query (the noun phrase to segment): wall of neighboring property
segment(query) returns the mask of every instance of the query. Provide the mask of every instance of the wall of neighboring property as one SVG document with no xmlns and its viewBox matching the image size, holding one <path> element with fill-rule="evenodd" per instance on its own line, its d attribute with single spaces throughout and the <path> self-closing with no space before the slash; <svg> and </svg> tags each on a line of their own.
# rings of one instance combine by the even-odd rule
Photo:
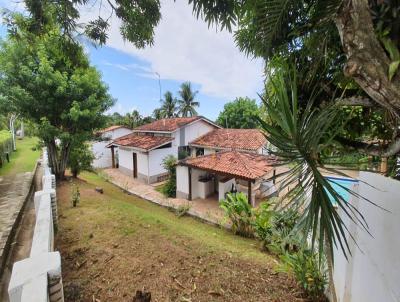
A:
<svg viewBox="0 0 400 302">
<path fill-rule="evenodd" d="M 369 227 L 372 236 L 350 222 L 343 211 L 339 210 L 339 214 L 349 226 L 351 232 L 360 248 L 359 248 L 349 239 L 352 254 L 348 262 L 339 250 L 335 250 L 335 259 L 334 278 L 338 301 L 343 302 L 357 301 L 370 302 L 381 301 L 390 302 L 400 301 L 400 259 L 399 255 L 400 247 L 400 182 L 380 175 L 368 172 L 360 172 L 359 177 L 360 181 L 356 189 L 360 195 L 381 206 L 389 211 L 384 211 L 362 199 L 351 197 L 350 202 L 364 215 Z"/>
<path fill-rule="evenodd" d="M 107 132 L 103 134 L 103 137 L 106 138 L 113 140 L 114 140 L 125 135 L 132 133 L 132 130 L 127 128 L 117 128 L 117 129 L 110 131 Z"/>
<path fill-rule="evenodd" d="M 188 171 L 188 167 L 178 165 L 176 171 L 176 188 L 177 192 L 176 193 L 178 198 L 183 198 L 188 199 L 189 193 L 189 186 Z"/>
<path fill-rule="evenodd" d="M 112 158 L 110 149 L 105 147 L 108 144 L 113 140 L 117 138 L 128 134 L 132 132 L 132 130 L 125 128 L 119 128 L 112 131 L 105 132 L 102 136 L 105 141 L 92 142 L 92 151 L 95 157 L 95 158 L 92 164 L 94 168 L 106 168 L 112 166 Z"/>
</svg>

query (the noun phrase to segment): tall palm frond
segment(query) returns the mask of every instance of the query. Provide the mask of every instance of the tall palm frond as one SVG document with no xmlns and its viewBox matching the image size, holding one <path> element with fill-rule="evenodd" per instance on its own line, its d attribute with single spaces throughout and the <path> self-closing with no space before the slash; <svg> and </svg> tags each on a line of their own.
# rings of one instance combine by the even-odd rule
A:
<svg viewBox="0 0 400 302">
<path fill-rule="evenodd" d="M 186 83 L 182 83 L 179 93 L 181 99 L 178 100 L 179 108 L 179 114 L 183 117 L 196 116 L 197 114 L 196 107 L 199 107 L 199 102 L 195 101 L 195 96 L 197 95 L 198 91 L 192 91 L 191 84 L 190 82 L 184 82 Z"/>
<path fill-rule="evenodd" d="M 322 174 L 320 170 L 322 166 L 319 157 L 321 151 L 331 144 L 345 122 L 340 114 L 340 110 L 334 105 L 321 109 L 312 106 L 313 100 L 309 100 L 306 109 L 299 109 L 298 105 L 296 76 L 293 71 L 278 69 L 269 77 L 270 85 L 269 91 L 263 99 L 269 118 L 269 123 L 261 120 L 261 124 L 269 141 L 277 150 L 270 150 L 278 159 L 279 165 L 290 166 L 290 170 L 281 174 L 280 189 L 289 192 L 282 198 L 288 202 L 284 207 L 294 209 L 302 214 L 299 227 L 303 229 L 305 234 L 310 234 L 313 246 L 318 242 L 319 254 L 323 255 L 324 247 L 331 249 L 326 252 L 333 256 L 333 247 L 335 246 L 341 249 L 346 257 L 350 251 L 346 235 L 348 231 L 347 227 L 335 208 L 334 203 L 354 223 L 368 231 L 368 226 L 363 216 L 357 209 L 334 190 L 331 184 Z M 351 194 L 370 202 L 356 193 L 338 184 L 340 186 Z"/>
<path fill-rule="evenodd" d="M 177 109 L 176 104 L 177 102 L 170 91 L 167 91 L 164 95 L 164 99 L 162 102 L 161 113 L 163 118 L 171 118 L 175 116 L 176 114 Z"/>
</svg>

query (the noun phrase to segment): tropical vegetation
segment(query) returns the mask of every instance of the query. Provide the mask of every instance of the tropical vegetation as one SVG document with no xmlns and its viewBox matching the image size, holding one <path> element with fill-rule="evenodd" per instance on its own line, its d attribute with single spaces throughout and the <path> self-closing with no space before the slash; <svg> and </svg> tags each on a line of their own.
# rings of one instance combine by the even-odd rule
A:
<svg viewBox="0 0 400 302">
<path fill-rule="evenodd" d="M 199 91 L 194 91 L 193 92 L 192 87 L 190 82 L 185 82 L 181 84 L 181 86 L 179 92 L 178 92 L 180 97 L 178 100 L 178 110 L 179 114 L 183 117 L 189 117 L 196 116 L 197 114 L 196 108 L 200 106 L 200 103 L 197 101 L 195 101 L 195 98 L 198 92 Z"/>
<path fill-rule="evenodd" d="M 38 124 L 38 135 L 47 147 L 49 154 L 49 162 L 54 173 L 58 179 L 63 179 L 65 171 L 73 145 L 78 145 L 91 138 L 94 130 L 100 128 L 105 122 L 102 114 L 113 104 L 113 100 L 108 93 L 107 87 L 101 80 L 100 74 L 95 68 L 90 66 L 88 59 L 80 45 L 70 40 L 61 33 L 61 29 L 53 18 L 55 8 L 49 5 L 43 13 L 43 18 L 39 20 L 17 14 L 9 14 L 8 34 L 7 39 L 1 44 L 0 53 L 1 92 L 3 102 L 9 102 L 24 117 Z M 59 138 L 60 144 L 56 143 Z"/>
<path fill-rule="evenodd" d="M 298 283 L 309 297 L 314 301 L 326 301 L 325 291 L 328 280 L 325 261 L 321 261 L 316 251 L 305 241 L 296 228 L 299 218 L 299 213 L 291 209 L 285 210 L 280 210 L 274 209 L 273 204 L 278 200 L 273 200 L 261 203 L 258 208 L 252 208 L 249 203 L 247 197 L 242 193 L 229 193 L 225 199 L 220 201 L 220 205 L 232 226 L 232 231 L 236 234 L 245 237 L 255 237 L 261 241 L 263 249 L 278 255 L 282 261 L 279 270 L 289 272 L 293 272 Z"/>
<path fill-rule="evenodd" d="M 236 128 L 253 129 L 259 127 L 258 117 L 260 116 L 260 110 L 255 100 L 247 97 L 239 97 L 233 101 L 225 104 L 223 109 L 220 113 L 216 121 L 220 126 L 227 128 Z"/>
<path fill-rule="evenodd" d="M 177 106 L 176 108 L 177 101 L 173 96 L 171 92 L 169 91 L 167 91 L 164 95 L 164 100 L 162 100 L 162 105 L 160 109 L 161 116 L 159 117 L 164 118 L 171 118 L 176 116 L 177 114 Z"/>
<path fill-rule="evenodd" d="M 92 169 L 92 163 L 95 158 L 95 157 L 91 149 L 91 146 L 87 143 L 83 143 L 77 146 L 73 146 L 71 151 L 70 156 L 68 163 L 68 167 L 69 167 L 72 175 L 75 179 L 82 171 L 91 171 Z"/>
<path fill-rule="evenodd" d="M 164 168 L 164 169 L 168 171 L 168 178 L 165 184 L 162 186 L 161 191 L 166 197 L 176 197 L 176 167 L 177 161 L 176 157 L 172 155 L 168 155 L 168 156 L 164 158 L 162 164 Z"/>
<path fill-rule="evenodd" d="M 6 159 L 9 159 L 10 154 L 13 150 L 12 136 L 11 135 L 10 131 L 6 130 L 0 130 L 0 167 L 4 164 L 2 163 L 8 160 Z"/>
</svg>

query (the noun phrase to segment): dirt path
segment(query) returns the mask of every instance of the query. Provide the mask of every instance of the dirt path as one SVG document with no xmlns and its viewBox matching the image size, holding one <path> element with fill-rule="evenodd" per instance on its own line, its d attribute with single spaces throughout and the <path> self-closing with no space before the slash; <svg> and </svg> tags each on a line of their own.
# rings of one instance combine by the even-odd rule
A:
<svg viewBox="0 0 400 302">
<path fill-rule="evenodd" d="M 247 301 L 303 301 L 301 291 L 289 275 L 275 272 L 276 259 L 260 251 L 258 245 L 255 241 L 234 236 L 224 230 L 200 222 L 190 217 L 177 218 L 175 214 L 163 208 L 122 192 L 121 190 L 91 174 L 85 174 L 84 181 L 78 181 L 81 194 L 81 202 L 77 208 L 72 208 L 70 199 L 71 185 L 67 182 L 61 183 L 57 190 L 60 218 L 56 245 L 62 254 L 63 278 L 66 301 L 131 301 L 136 291 L 143 289 L 150 291 L 152 295 L 152 301 Z M 94 191 L 95 186 L 101 186 L 104 190 L 104 195 Z"/>
</svg>

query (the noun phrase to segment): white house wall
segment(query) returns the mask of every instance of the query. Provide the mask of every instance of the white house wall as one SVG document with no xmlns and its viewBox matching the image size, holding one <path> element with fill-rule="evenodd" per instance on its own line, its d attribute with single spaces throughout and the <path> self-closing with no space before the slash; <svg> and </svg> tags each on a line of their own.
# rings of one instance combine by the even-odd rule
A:
<svg viewBox="0 0 400 302">
<path fill-rule="evenodd" d="M 165 170 L 162 164 L 164 158 L 170 155 L 177 157 L 177 148 L 175 147 L 170 147 L 172 148 L 168 148 L 156 149 L 149 152 L 149 176 L 155 176 L 160 174 L 167 173 L 167 170 Z"/>
<path fill-rule="evenodd" d="M 133 150 L 133 149 L 119 147 L 119 167 L 121 171 L 128 175 L 133 175 L 133 153 L 137 153 L 137 169 L 138 177 L 147 181 L 148 173 L 148 154 L 141 152 Z"/>
<path fill-rule="evenodd" d="M 138 176 L 142 177 L 140 178 L 148 177 L 149 175 L 149 155 L 145 153 L 139 152 L 135 152 L 137 155 L 137 159 L 138 169 L 137 167 L 138 172 Z M 133 159 L 132 157 L 132 161 L 133 163 Z"/>
<path fill-rule="evenodd" d="M 94 168 L 105 168 L 113 166 L 112 165 L 111 149 L 104 147 L 110 142 L 106 141 L 102 141 L 100 142 L 96 142 L 92 143 L 92 151 L 95 158 L 92 164 Z"/>
<path fill-rule="evenodd" d="M 126 149 L 121 147 L 119 149 L 119 169 L 123 171 L 129 173 L 129 170 L 132 174 L 133 168 L 133 159 L 132 152 L 134 152 L 130 149 Z"/>
<path fill-rule="evenodd" d="M 206 122 L 202 120 L 199 120 L 195 122 L 184 127 L 180 129 L 181 133 L 180 134 L 180 145 L 184 146 L 190 144 L 188 143 L 207 133 L 215 129 L 217 129 L 213 126 Z"/>
<path fill-rule="evenodd" d="M 356 247 L 354 243 L 349 239 L 352 254 L 347 262 L 341 251 L 335 250 L 334 276 L 336 291 L 339 302 L 348 302 L 352 301 L 373 302 L 380 301 L 391 302 L 400 301 L 400 288 L 399 284 L 400 276 L 400 238 L 399 234 L 400 226 L 400 182 L 375 173 L 365 172 L 360 172 L 359 178 L 360 182 L 356 186 L 359 194 L 389 211 L 385 211 L 361 199 L 352 196 L 350 201 L 364 216 L 369 226 L 370 235 L 359 227 L 350 224 L 350 231 L 360 248 Z M 349 220 L 340 209 L 339 214 L 345 222 L 349 223 Z"/>
<path fill-rule="evenodd" d="M 195 199 L 200 197 L 200 192 L 198 183 L 200 182 L 198 180 L 200 176 L 206 176 L 207 174 L 207 172 L 202 170 L 194 169 L 192 169 L 191 181 L 192 185 L 192 199 Z"/>
</svg>

